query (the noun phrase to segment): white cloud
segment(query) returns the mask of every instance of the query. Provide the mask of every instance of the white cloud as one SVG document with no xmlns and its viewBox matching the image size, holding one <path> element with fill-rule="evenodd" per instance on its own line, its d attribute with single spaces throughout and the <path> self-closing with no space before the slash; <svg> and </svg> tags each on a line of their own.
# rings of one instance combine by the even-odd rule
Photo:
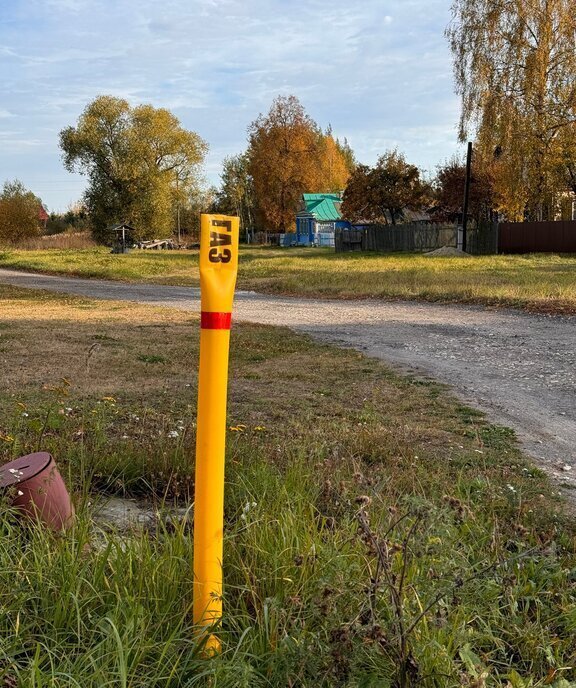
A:
<svg viewBox="0 0 576 688">
<path fill-rule="evenodd" d="M 0 131 L 11 113 L 18 118 L 19 141 L 33 141 L 34 156 L 29 143 L 5 156 L 0 167 L 49 165 L 63 178 L 56 132 L 73 123 L 91 98 L 104 93 L 121 96 L 133 103 L 146 102 L 172 109 L 186 127 L 196 130 L 212 147 L 206 166 L 209 177 L 216 183 L 221 157 L 245 148 L 247 125 L 268 107 L 277 94 L 295 93 L 322 127 L 331 122 L 336 135 L 348 138 L 361 160 L 371 164 L 388 145 L 396 145 L 418 164 L 430 168 L 451 154 L 456 146 L 457 103 L 452 93 L 450 61 L 442 30 L 449 19 L 449 0 L 365 0 L 361 3 L 337 0 L 177 0 L 31 0 L 2 11 L 11 15 L 0 26 L 0 75 L 4 94 L 0 119 Z M 66 205 L 66 188 L 52 192 L 55 203 Z"/>
</svg>

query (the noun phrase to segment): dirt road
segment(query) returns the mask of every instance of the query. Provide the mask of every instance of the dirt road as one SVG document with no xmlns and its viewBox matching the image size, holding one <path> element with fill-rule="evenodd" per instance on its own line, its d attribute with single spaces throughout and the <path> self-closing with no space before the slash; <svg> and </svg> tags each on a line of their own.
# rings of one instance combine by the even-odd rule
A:
<svg viewBox="0 0 576 688">
<path fill-rule="evenodd" d="M 446 383 L 468 404 L 486 412 L 492 421 L 512 427 L 517 433 L 526 451 L 549 473 L 574 501 L 576 485 L 576 317 L 527 314 L 519 311 L 468 306 L 407 302 L 314 300 L 267 296 L 249 292 L 238 292 L 235 305 L 235 319 L 275 325 L 285 325 L 338 345 L 353 347 L 403 369 Z M 195 311 L 200 310 L 198 289 L 57 277 L 0 270 L 0 282 L 97 298 L 134 301 Z"/>
</svg>

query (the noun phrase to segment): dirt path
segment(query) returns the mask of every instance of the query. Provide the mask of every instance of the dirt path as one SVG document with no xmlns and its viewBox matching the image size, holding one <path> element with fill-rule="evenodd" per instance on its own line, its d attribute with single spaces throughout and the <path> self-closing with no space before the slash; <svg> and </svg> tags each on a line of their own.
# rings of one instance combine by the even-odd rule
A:
<svg viewBox="0 0 576 688">
<path fill-rule="evenodd" d="M 312 300 L 266 296 L 249 292 L 238 292 L 235 305 L 235 319 L 274 325 L 285 325 L 339 345 L 353 347 L 403 369 L 446 383 L 467 403 L 486 412 L 492 421 L 512 427 L 517 433 L 525 449 L 557 482 L 572 502 L 576 504 L 576 316 L 535 315 L 511 310 L 493 310 L 481 307 L 410 302 Z M 0 282 L 106 299 L 125 300 L 199 311 L 199 290 L 188 288 L 67 278 L 0 270 Z"/>
</svg>

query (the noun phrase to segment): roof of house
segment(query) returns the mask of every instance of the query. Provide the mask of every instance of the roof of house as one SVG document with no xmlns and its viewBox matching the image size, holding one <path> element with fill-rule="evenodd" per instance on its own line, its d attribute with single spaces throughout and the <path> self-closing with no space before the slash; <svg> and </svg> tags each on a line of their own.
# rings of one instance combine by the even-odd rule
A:
<svg viewBox="0 0 576 688">
<path fill-rule="evenodd" d="M 50 218 L 48 213 L 42 204 L 40 204 L 38 212 L 38 216 L 40 221 L 46 221 Z"/>
<path fill-rule="evenodd" d="M 305 211 L 313 215 L 316 220 L 321 221 L 336 221 L 342 219 L 340 209 L 341 199 L 339 194 L 320 194 L 304 193 L 303 196 Z"/>
<path fill-rule="evenodd" d="M 135 229 L 131 226 L 125 223 L 121 223 L 107 227 L 107 231 L 123 231 L 121 230 L 135 231 Z"/>
</svg>

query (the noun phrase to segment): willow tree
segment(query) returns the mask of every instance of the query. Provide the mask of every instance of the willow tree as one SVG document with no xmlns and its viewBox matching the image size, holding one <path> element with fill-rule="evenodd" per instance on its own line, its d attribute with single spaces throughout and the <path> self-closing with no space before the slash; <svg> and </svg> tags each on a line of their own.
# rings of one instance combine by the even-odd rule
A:
<svg viewBox="0 0 576 688">
<path fill-rule="evenodd" d="M 175 116 L 166 109 L 158 109 L 148 105 L 132 107 L 125 100 L 110 96 L 100 96 L 89 104 L 80 117 L 77 126 L 64 129 L 60 134 L 60 143 L 66 168 L 71 171 L 76 170 L 88 176 L 88 187 L 84 197 L 95 236 L 99 240 L 110 240 L 105 228 L 114 223 L 124 221 L 134 225 L 140 237 L 161 236 L 174 232 L 174 208 L 194 191 L 207 146 L 197 134 L 183 129 Z"/>
<path fill-rule="evenodd" d="M 453 19 L 446 32 L 453 53 L 456 88 L 462 104 L 459 134 L 462 141 L 475 134 L 483 159 L 493 160 L 496 196 L 501 210 L 514 219 L 526 217 L 545 219 L 553 214 L 553 195 L 567 190 L 575 163 L 576 111 L 576 14 L 573 0 L 454 0 L 452 7 Z"/>
</svg>

